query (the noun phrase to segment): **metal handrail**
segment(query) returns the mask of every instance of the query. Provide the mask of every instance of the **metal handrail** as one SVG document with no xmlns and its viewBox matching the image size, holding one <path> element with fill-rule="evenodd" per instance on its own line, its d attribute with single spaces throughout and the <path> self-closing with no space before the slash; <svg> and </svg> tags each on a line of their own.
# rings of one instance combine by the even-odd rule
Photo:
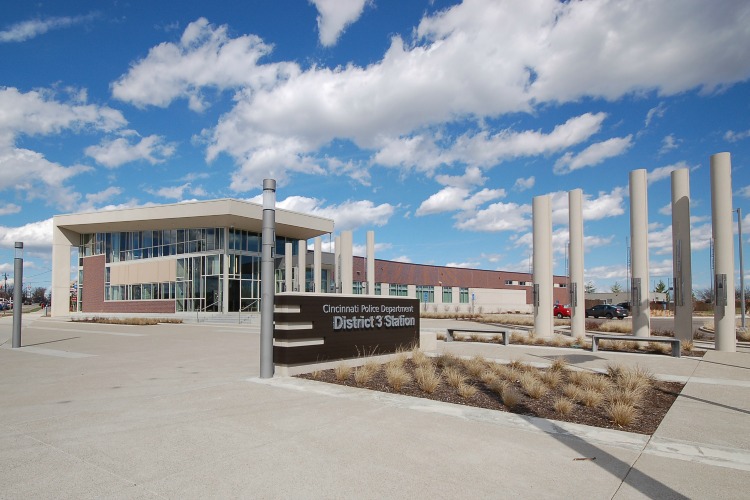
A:
<svg viewBox="0 0 750 500">
<path fill-rule="evenodd" d="M 244 308 L 240 308 L 238 312 L 238 324 L 241 324 L 242 320 L 241 317 L 241 313 L 248 309 L 254 305 L 260 302 L 260 299 L 256 299 L 251 302 L 245 307 Z"/>
<path fill-rule="evenodd" d="M 219 300 L 217 300 L 211 304 L 208 305 L 203 308 L 196 309 L 196 322 L 199 322 L 199 313 L 202 312 L 207 312 L 207 309 L 219 303 Z"/>
</svg>

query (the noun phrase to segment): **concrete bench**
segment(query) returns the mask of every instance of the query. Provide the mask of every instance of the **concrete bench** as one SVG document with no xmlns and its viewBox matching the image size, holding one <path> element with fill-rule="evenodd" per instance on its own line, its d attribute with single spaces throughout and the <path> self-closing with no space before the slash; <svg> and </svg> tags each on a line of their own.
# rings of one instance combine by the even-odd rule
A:
<svg viewBox="0 0 750 500">
<path fill-rule="evenodd" d="M 510 341 L 510 330 L 493 330 L 471 329 L 473 328 L 464 329 L 448 328 L 446 336 L 446 342 L 454 341 L 454 333 L 458 332 L 465 333 L 478 333 L 498 335 L 502 335 L 504 345 L 509 345 Z"/>
<path fill-rule="evenodd" d="M 594 334 L 591 336 L 592 340 L 592 352 L 597 352 L 599 340 L 635 341 L 640 342 L 663 342 L 672 344 L 672 356 L 680 358 L 681 354 L 681 343 L 680 339 L 669 337 L 654 336 L 648 337 L 638 337 L 631 335 L 616 335 Z"/>
</svg>

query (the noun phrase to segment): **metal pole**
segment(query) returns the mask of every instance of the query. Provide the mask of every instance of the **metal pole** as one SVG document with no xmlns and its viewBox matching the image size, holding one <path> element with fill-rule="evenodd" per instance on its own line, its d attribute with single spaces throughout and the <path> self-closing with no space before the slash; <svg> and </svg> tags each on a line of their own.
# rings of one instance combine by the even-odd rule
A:
<svg viewBox="0 0 750 500">
<path fill-rule="evenodd" d="M 744 332 L 746 328 L 745 317 L 746 313 L 745 296 L 744 276 L 743 259 L 743 251 L 742 228 L 742 221 L 741 208 L 737 208 L 738 220 L 739 251 L 740 282 L 741 319 L 741 327 Z"/>
<path fill-rule="evenodd" d="M 262 250 L 261 275 L 261 328 L 260 351 L 260 378 L 272 378 L 274 373 L 273 354 L 273 320 L 275 285 L 273 250 L 275 246 L 275 225 L 276 181 L 272 179 L 263 179 L 263 186 Z"/>
<path fill-rule="evenodd" d="M 12 343 L 12 348 L 21 348 L 21 334 L 22 316 L 23 300 L 22 296 L 23 286 L 23 242 L 15 242 L 14 275 L 14 293 L 13 320 Z"/>
</svg>

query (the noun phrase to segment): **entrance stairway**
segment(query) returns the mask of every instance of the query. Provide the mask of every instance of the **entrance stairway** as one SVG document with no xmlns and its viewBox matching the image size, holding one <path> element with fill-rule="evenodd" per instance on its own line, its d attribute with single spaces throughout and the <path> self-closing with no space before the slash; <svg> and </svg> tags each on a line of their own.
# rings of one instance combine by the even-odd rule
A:
<svg viewBox="0 0 750 500">
<path fill-rule="evenodd" d="M 191 313 L 182 313 L 178 315 L 185 323 L 201 323 L 235 325 L 241 324 L 244 325 L 252 325 L 256 326 L 260 325 L 260 312 L 241 312 L 220 313 L 212 312 L 193 312 Z"/>
</svg>

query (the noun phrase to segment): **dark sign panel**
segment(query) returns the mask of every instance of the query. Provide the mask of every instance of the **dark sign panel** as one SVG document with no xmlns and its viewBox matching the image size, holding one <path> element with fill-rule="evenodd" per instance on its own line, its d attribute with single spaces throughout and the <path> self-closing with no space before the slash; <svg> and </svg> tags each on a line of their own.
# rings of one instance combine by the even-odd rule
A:
<svg viewBox="0 0 750 500">
<path fill-rule="evenodd" d="M 333 294 L 314 295 L 310 294 L 284 294 L 275 296 L 274 329 L 274 364 L 292 365 L 391 353 L 402 347 L 408 348 L 419 342 L 419 303 L 417 299 L 396 298 L 373 296 L 344 296 Z"/>
</svg>

